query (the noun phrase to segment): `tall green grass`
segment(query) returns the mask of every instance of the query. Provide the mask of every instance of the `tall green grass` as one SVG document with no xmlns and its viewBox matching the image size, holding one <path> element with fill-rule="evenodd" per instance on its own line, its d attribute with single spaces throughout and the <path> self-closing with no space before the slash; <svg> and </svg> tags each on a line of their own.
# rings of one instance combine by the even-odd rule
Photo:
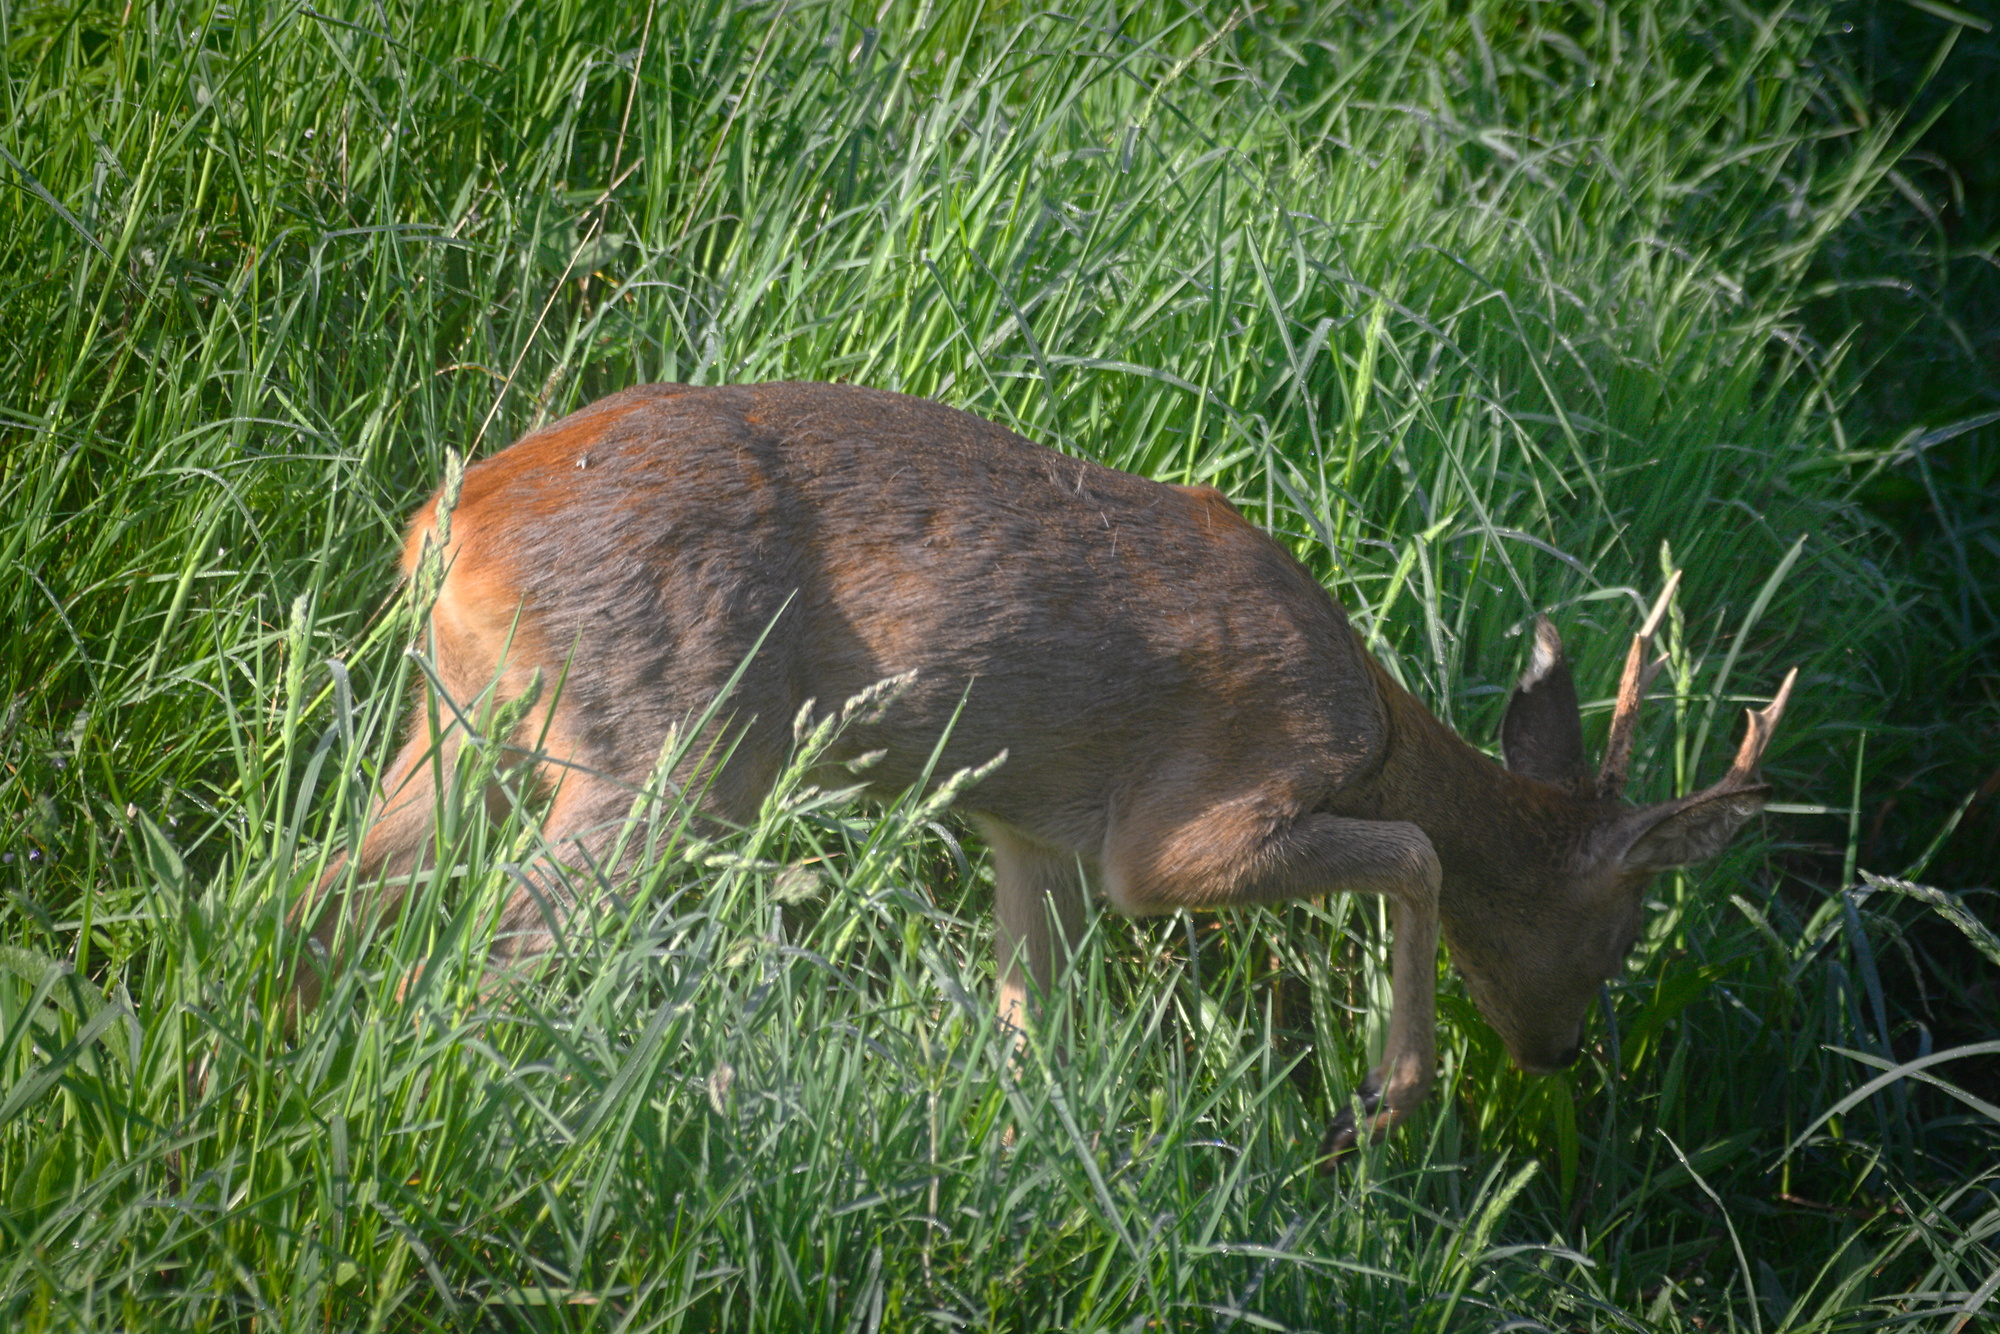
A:
<svg viewBox="0 0 2000 1334">
<path fill-rule="evenodd" d="M 6 710 L 0 783 L 0 1316 L 17 1328 L 1499 1328 L 1973 1328 L 2000 1311 L 1995 1109 L 1957 1088 L 1916 1007 L 1880 982 L 1915 912 L 1990 931 L 1914 867 L 1856 864 L 1869 744 L 1931 666 L 1907 631 L 1915 598 L 1850 487 L 1871 456 L 1844 428 L 1842 350 L 1806 338 L 1797 314 L 1829 250 L 1922 125 L 1857 110 L 1816 8 L 1632 4 L 1032 10 L 999 4 L 0 5 L 7 119 L 0 135 L 0 441 Z M 1655 798 L 1714 778 L 1746 702 L 1800 663 L 1801 691 L 1766 767 L 1788 811 L 1711 869 L 1660 883 L 1641 966 L 1607 991 L 1587 1064 L 1556 1080 L 1521 1079 L 1445 973 L 1441 1096 L 1410 1131 L 1322 1182 L 1310 1149 L 1379 1046 L 1387 963 L 1375 910 L 1343 900 L 1209 919 L 1095 923 L 1067 1002 L 1074 1056 L 1009 1063 L 993 1026 L 984 857 L 933 799 L 863 810 L 803 783 L 812 743 L 755 828 L 718 843 L 663 820 L 641 884 L 578 929 L 548 973 L 494 996 L 476 985 L 491 910 L 537 843 L 531 811 L 493 829 L 446 810 L 443 863 L 292 1042 L 277 1032 L 287 906 L 353 838 L 417 671 L 415 609 L 392 585 L 399 523 L 446 466 L 637 379 L 837 378 L 939 397 L 1067 450 L 1167 480 L 1216 483 L 1322 576 L 1393 671 L 1477 742 L 1491 738 L 1530 616 L 1554 608 L 1598 719 L 1637 609 L 1671 564 L 1687 568 L 1637 780 Z"/>
<path fill-rule="evenodd" d="M 1934 592 L 1923 609 L 1942 680 L 1959 682 L 1949 701 L 1914 718 L 1913 751 L 1895 767 L 1934 792 L 1922 807 L 1961 797 L 1977 780 L 1991 779 L 1937 864 L 1940 878 L 1988 882 L 2000 855 L 2000 782 L 1991 759 L 2000 735 L 2000 610 L 1992 595 L 2000 576 L 2000 316 L 2000 77 L 2000 28 L 1990 13 L 1970 24 L 1952 22 L 1952 11 L 1863 0 L 1842 8 L 1838 42 L 1851 50 L 1859 83 L 1893 105 L 1911 101 L 1925 131 L 1897 168 L 1893 189 L 1868 201 L 1819 264 L 1805 311 L 1808 329 L 1849 344 L 1848 364 L 1866 373 L 1844 414 L 1850 433 L 1882 443 L 1860 474 L 1859 497 L 1897 538 L 1897 557 Z M 1870 835 L 1890 841 L 1925 841 L 1898 804 L 1878 806 Z M 1936 58 L 1942 40 L 1951 46 L 1941 66 Z"/>
</svg>

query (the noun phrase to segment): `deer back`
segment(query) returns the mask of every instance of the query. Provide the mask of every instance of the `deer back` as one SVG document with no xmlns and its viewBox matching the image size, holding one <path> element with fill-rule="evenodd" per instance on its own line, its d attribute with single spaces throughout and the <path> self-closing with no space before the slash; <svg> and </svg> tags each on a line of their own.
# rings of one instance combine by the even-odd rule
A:
<svg viewBox="0 0 2000 1334">
<path fill-rule="evenodd" d="M 1187 766 L 1208 783 L 1330 792 L 1380 760 L 1382 711 L 1375 672 L 1340 608 L 1300 565 L 1210 488 L 1163 485 L 1046 449 L 979 418 L 924 400 L 847 385 L 776 384 L 736 387 L 645 386 L 610 397 L 468 469 L 454 513 L 437 624 L 450 627 L 463 685 L 482 689 L 501 655 L 561 678 L 558 731 L 610 772 L 644 775 L 668 726 L 698 712 L 746 658 L 749 663 L 725 710 L 742 735 L 730 764 L 751 777 L 715 787 L 725 805 L 782 762 L 796 711 L 808 699 L 827 709 L 884 678 L 914 672 L 914 681 L 879 718 L 842 738 L 843 754 L 886 752 L 866 778 L 884 794 L 916 782 L 941 735 L 950 734 L 939 772 L 1010 756 L 965 802 L 1058 846 L 1094 850 L 1124 778 Z M 405 553 L 412 568 L 435 525 L 435 500 L 415 517 Z"/>
</svg>

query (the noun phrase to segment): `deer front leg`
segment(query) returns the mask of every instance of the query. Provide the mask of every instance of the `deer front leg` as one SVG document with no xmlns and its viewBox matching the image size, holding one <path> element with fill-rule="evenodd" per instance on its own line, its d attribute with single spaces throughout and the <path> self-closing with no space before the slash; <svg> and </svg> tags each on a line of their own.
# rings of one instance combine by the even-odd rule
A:
<svg viewBox="0 0 2000 1334">
<path fill-rule="evenodd" d="M 1214 908 L 1268 903 L 1335 892 L 1379 893 L 1390 897 L 1395 936 L 1392 957 L 1392 1014 L 1382 1063 L 1365 1079 L 1361 1093 L 1371 1135 L 1378 1136 L 1412 1112 L 1427 1097 L 1435 1069 L 1435 987 L 1441 871 L 1434 847 L 1420 828 L 1407 822 L 1359 820 L 1320 813 L 1286 817 L 1252 802 L 1226 803 L 1165 830 L 1143 818 L 1121 822 L 1109 838 L 1104 875 L 1107 898 L 1124 913 L 1141 915 L 1181 908 Z M 1320 1148 L 1331 1156 L 1354 1147 L 1361 1134 L 1350 1108 L 1334 1117 Z"/>
<path fill-rule="evenodd" d="M 1055 987 L 1084 928 L 1084 891 L 1075 854 L 1036 843 L 992 817 L 973 817 L 988 843 L 994 864 L 998 998 L 1001 1024 L 1017 1033 L 1025 1032 L 1030 1021 L 1031 990 L 1045 1008 L 1053 1003 Z"/>
<path fill-rule="evenodd" d="M 1428 907 L 1404 895 L 1393 899 L 1392 1014 L 1383 1061 L 1364 1081 L 1359 1092 L 1363 1113 L 1370 1118 L 1371 1137 L 1378 1137 L 1427 1097 L 1435 1066 L 1435 985 L 1438 926 L 1435 888 L 1428 893 Z M 1323 1171 L 1329 1170 L 1335 1158 L 1355 1148 L 1361 1138 L 1352 1105 L 1337 1112 L 1319 1145 Z"/>
</svg>

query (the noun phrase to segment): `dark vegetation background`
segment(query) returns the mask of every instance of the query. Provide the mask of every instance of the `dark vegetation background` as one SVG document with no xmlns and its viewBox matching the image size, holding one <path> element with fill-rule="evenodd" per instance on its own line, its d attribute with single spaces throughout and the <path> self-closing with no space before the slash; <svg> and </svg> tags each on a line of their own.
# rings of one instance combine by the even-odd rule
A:
<svg viewBox="0 0 2000 1334">
<path fill-rule="evenodd" d="M 1882 465 L 1860 470 L 1857 497 L 1894 538 L 1893 555 L 1926 592 L 1917 605 L 1923 642 L 1937 651 L 1895 714 L 1909 740 L 1871 783 L 1861 860 L 1884 866 L 1917 854 L 1932 835 L 1930 815 L 1946 803 L 1966 803 L 1963 825 L 1939 850 L 1931 874 L 1942 883 L 1993 888 L 2000 861 L 2000 500 L 2000 214 L 2000 31 L 1967 29 L 1940 63 L 1936 56 L 1939 14 L 1903 3 L 1838 6 L 1838 50 L 1875 106 L 1904 108 L 1923 132 L 1889 177 L 1892 188 L 1859 213 L 1820 260 L 1820 291 L 1805 309 L 1809 329 L 1827 346 L 1847 345 L 1853 387 L 1843 415 L 1855 438 L 1888 447 Z M 1975 978 L 1954 1000 L 1945 1027 L 1959 1038 L 1990 1037 L 1999 1018 L 2000 980 L 1967 952 L 1963 938 L 1926 921 L 1911 928 L 1919 957 L 1894 973 L 1899 992 L 1915 996 L 1927 976 Z M 1989 1058 L 1962 1071 L 1990 1098 L 2000 1098 L 2000 1062 Z"/>
<path fill-rule="evenodd" d="M 0 1320 L 10 1328 L 895 1328 L 1976 1329 L 2000 1306 L 2000 258 L 2000 16 L 1976 4 L 1025 5 L 0 3 L 0 762 Z M 477 992 L 480 916 L 535 844 L 528 814 L 489 831 L 446 811 L 442 873 L 293 1043 L 266 1021 L 295 948 L 281 911 L 348 839 L 422 661 L 390 564 L 402 520 L 448 466 L 634 379 L 850 378 L 943 398 L 1061 447 L 1168 480 L 1214 480 L 1321 574 L 1399 675 L 1477 744 L 1490 744 L 1528 614 L 1555 607 L 1598 722 L 1634 613 L 1670 559 L 1688 570 L 1639 774 L 1651 797 L 1710 780 L 1749 703 L 1798 662 L 1803 685 L 1767 768 L 1784 807 L 1712 869 L 1661 883 L 1643 958 L 1605 997 L 1586 1069 L 1525 1081 L 1444 974 L 1444 1088 L 1433 1116 L 1326 1182 L 1310 1176 L 1310 1147 L 1377 1045 L 1386 974 L 1375 906 L 1339 902 L 1195 921 L 1099 924 L 1073 1004 L 1078 1056 L 1013 1073 L 993 1035 L 981 851 L 931 805 L 864 811 L 788 786 L 759 828 L 721 846 L 668 838 L 648 883 L 537 987 L 496 1000 Z"/>
</svg>

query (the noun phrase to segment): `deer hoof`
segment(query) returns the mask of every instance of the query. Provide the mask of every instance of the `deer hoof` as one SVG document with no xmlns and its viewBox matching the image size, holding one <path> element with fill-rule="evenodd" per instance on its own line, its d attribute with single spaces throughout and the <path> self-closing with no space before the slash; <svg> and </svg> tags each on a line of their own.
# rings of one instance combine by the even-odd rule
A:
<svg viewBox="0 0 2000 1334">
<path fill-rule="evenodd" d="M 1331 1174 L 1345 1158 L 1349 1157 L 1358 1148 L 1362 1134 L 1353 1101 L 1331 1120 L 1319 1147 L 1318 1156 L 1318 1170 L 1321 1175 Z M 1360 1103 L 1362 1117 L 1372 1120 L 1382 1101 L 1380 1088 L 1375 1076 L 1370 1074 L 1354 1097 Z"/>
</svg>

